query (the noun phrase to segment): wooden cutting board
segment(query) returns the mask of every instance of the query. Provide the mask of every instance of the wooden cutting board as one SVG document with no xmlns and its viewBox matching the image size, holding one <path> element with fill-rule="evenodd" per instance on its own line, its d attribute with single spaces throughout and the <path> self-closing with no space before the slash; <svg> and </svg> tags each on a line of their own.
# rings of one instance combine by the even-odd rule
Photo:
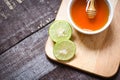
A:
<svg viewBox="0 0 120 80">
<path fill-rule="evenodd" d="M 88 35 L 82 34 L 73 29 L 72 41 L 75 43 L 77 48 L 74 59 L 70 60 L 72 61 L 65 62 L 59 61 L 54 57 L 53 52 L 53 46 L 54 44 L 50 38 L 49 36 L 48 39 L 46 43 L 45 52 L 46 50 L 46 55 L 51 59 L 60 63 L 71 66 L 72 67 L 82 70 L 105 77 L 110 77 L 114 75 L 117 71 L 119 67 L 120 57 L 120 23 L 120 13 L 119 15 L 120 7 L 120 0 L 109 0 L 112 2 L 114 9 L 114 17 L 110 26 L 110 27 L 103 32 L 99 34 L 93 35 Z M 70 0 L 63 0 L 57 15 L 56 20 L 67 20 L 69 22 L 67 15 L 67 8 L 69 1 Z M 116 5 L 117 3 L 117 7 Z"/>
</svg>

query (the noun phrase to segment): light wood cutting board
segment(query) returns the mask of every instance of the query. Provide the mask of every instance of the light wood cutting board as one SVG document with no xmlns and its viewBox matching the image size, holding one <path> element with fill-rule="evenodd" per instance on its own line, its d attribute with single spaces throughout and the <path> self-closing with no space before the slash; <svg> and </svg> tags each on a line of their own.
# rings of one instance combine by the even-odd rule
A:
<svg viewBox="0 0 120 80">
<path fill-rule="evenodd" d="M 120 21 L 120 13 L 119 15 L 120 7 L 120 0 L 109 0 L 112 2 L 114 9 L 114 17 L 112 22 L 109 28 L 107 29 L 103 32 L 99 34 L 93 35 L 88 35 L 82 34 L 73 29 L 73 33 L 72 38 L 71 40 L 75 43 L 77 48 L 74 59 L 70 60 L 72 61 L 65 62 L 59 61 L 54 57 L 53 52 L 53 46 L 54 44 L 50 38 L 49 36 L 48 39 L 46 43 L 45 52 L 46 50 L 46 55 L 51 59 L 60 63 L 71 66 L 72 67 L 82 70 L 95 74 L 105 77 L 110 77 L 114 75 L 117 71 L 119 67 L 120 57 Z M 56 20 L 67 20 L 69 22 L 67 15 L 67 8 L 69 1 L 70 0 L 63 0 L 57 15 Z M 116 5 L 117 3 L 117 7 Z"/>
</svg>

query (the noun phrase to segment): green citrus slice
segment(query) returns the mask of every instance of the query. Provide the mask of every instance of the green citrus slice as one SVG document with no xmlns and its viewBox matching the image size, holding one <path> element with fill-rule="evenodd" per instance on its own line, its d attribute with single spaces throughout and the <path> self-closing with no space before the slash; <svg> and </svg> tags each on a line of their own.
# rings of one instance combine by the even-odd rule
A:
<svg viewBox="0 0 120 80">
<path fill-rule="evenodd" d="M 54 47 L 53 48 L 53 52 L 55 57 L 59 60 L 65 60 L 63 61 L 68 60 L 69 60 L 73 58 L 75 54 L 76 48 L 75 44 L 71 41 L 70 40 L 67 40 L 63 41 L 56 43 Z"/>
<path fill-rule="evenodd" d="M 69 23 L 63 20 L 57 20 L 55 21 L 54 21 L 51 25 L 49 29 L 49 34 L 51 39 L 55 42 L 57 42 L 70 39 L 72 33 L 72 29 Z"/>
</svg>

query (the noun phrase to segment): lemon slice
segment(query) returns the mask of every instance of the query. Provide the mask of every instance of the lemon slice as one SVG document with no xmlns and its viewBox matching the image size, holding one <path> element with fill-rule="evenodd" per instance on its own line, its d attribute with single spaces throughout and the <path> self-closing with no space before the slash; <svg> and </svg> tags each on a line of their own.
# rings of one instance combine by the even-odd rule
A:
<svg viewBox="0 0 120 80">
<path fill-rule="evenodd" d="M 49 34 L 51 39 L 55 42 L 57 42 L 70 39 L 70 38 L 72 34 L 72 29 L 69 23 L 63 20 L 58 20 L 54 21 L 51 25 L 49 29 Z"/>
<path fill-rule="evenodd" d="M 71 41 L 70 40 L 66 40 L 64 41 L 63 41 L 56 43 L 54 47 L 53 48 L 53 53 L 55 57 L 59 60 L 65 60 L 63 61 L 69 60 L 73 58 L 75 54 L 76 48 L 75 44 Z"/>
</svg>

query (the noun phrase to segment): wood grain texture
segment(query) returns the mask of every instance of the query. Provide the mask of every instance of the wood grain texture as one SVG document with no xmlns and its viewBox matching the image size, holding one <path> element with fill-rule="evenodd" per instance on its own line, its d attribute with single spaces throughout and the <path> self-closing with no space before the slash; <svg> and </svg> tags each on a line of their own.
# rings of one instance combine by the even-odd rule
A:
<svg viewBox="0 0 120 80">
<path fill-rule="evenodd" d="M 55 19 L 56 13 L 58 9 L 61 2 L 61 0 L 24 0 L 21 4 L 16 1 L 18 0 L 7 0 L 11 2 L 11 4 L 14 3 L 14 9 L 9 9 L 9 8 L 4 1 L 5 0 L 0 0 L 0 54 L 6 50 L 13 46 L 17 43 L 24 39 L 26 37 L 30 35 L 34 32 L 38 30 L 43 27 L 50 22 Z"/>
<path fill-rule="evenodd" d="M 52 70 L 56 68 L 56 65 L 52 63 L 46 58 L 44 48 L 45 48 L 44 46 L 46 45 L 44 45 L 46 41 L 48 36 L 47 32 L 48 28 L 49 25 L 47 26 L 43 29 L 40 30 L 24 40 L 9 50 L 5 52 L 6 53 L 0 55 L 0 80 L 35 80 L 50 72 Z"/>
<path fill-rule="evenodd" d="M 80 33 L 75 30 L 73 31 L 72 40 L 73 41 L 75 42 L 77 49 L 75 57 L 73 60 L 67 62 L 63 62 L 59 61 L 54 57 L 53 52 L 53 45 L 54 45 L 51 39 L 49 38 L 46 45 L 46 54 L 47 54 L 49 58 L 56 61 L 73 67 L 84 70 L 85 71 L 106 77 L 110 77 L 114 75 L 117 71 L 119 67 L 120 57 L 120 53 L 119 46 L 120 48 L 119 40 L 120 42 L 119 31 L 120 30 L 119 25 L 120 15 L 118 14 L 119 12 L 120 2 L 119 0 L 111 0 L 112 4 L 115 9 L 115 12 L 113 20 L 109 28 L 103 32 L 99 34 L 93 35 L 85 35 Z M 68 0 L 64 1 L 63 1 L 59 10 L 58 14 L 56 18 L 58 20 L 67 20 L 69 21 L 67 17 L 67 3 L 70 1 Z M 117 3 L 117 7 L 115 8 L 116 4 Z M 118 1 L 118 4 L 117 2 Z"/>
<path fill-rule="evenodd" d="M 42 80 L 120 80 L 120 68 L 116 75 L 111 78 L 106 78 L 108 79 L 103 78 L 90 74 L 83 72 L 80 70 L 75 69 L 67 66 L 63 65 L 60 64 L 50 60 L 47 58 L 46 58 L 44 49 L 45 47 L 45 43 L 48 37 L 48 32 L 47 32 L 50 25 L 50 24 L 46 26 L 45 26 L 36 32 L 27 37 L 19 43 L 18 43 L 14 46 L 5 52 L 0 55 L 0 80 L 39 80 L 37 79 Z M 56 1 L 58 0 L 54 0 L 55 2 L 56 3 L 51 3 L 49 4 L 54 4 L 58 3 Z M 119 18 L 119 13 L 116 13 L 118 16 Z M 41 1 L 45 1 L 43 0 L 38 0 Z M 12 0 L 10 1 L 14 1 L 16 0 Z M 2 17 L 0 16 L 0 18 L 4 18 Z M 60 5 L 55 5 L 57 6 L 59 6 Z M 45 19 L 46 21 L 46 18 L 42 18 Z M 48 1 L 52 2 L 50 0 Z M 55 6 L 54 5 L 50 5 L 53 6 Z M 57 7 L 52 7 L 55 8 Z M 119 7 L 118 8 L 119 10 Z"/>
<path fill-rule="evenodd" d="M 46 58 L 44 49 L 45 47 L 45 43 L 47 39 L 48 35 L 48 32 L 47 32 L 50 25 L 46 26 L 37 32 L 33 34 L 24 40 L 4 53 L 0 55 L 0 80 L 39 80 L 67 80 L 65 79 L 74 80 L 120 80 L 120 68 L 117 74 L 111 78 L 106 78 L 108 79 L 103 78 L 90 74 L 86 73 L 76 69 L 70 67 L 64 66 L 66 65 L 61 65 L 50 60 Z"/>
<path fill-rule="evenodd" d="M 118 70 L 117 74 L 110 78 L 106 78 L 95 76 L 96 75 L 86 73 L 76 69 L 69 67 L 68 67 L 64 65 L 59 65 L 57 68 L 45 75 L 38 80 L 120 80 L 120 68 L 119 71 Z"/>
</svg>

